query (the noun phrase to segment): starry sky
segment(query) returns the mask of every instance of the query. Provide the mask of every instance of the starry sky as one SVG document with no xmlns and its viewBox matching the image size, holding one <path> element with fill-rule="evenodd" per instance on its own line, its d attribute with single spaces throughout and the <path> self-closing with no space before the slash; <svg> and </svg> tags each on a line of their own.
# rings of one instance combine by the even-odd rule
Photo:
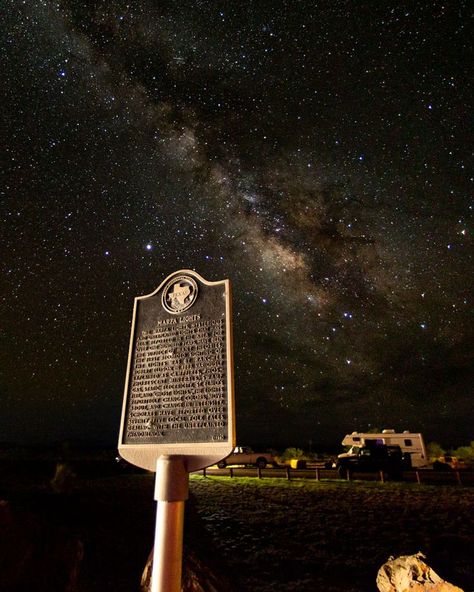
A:
<svg viewBox="0 0 474 592">
<path fill-rule="evenodd" d="M 192 268 L 208 280 L 231 279 L 233 286 L 235 373 L 238 443 L 269 446 L 338 446 L 345 432 L 378 427 L 423 431 L 427 440 L 456 446 L 474 440 L 472 284 L 472 147 L 471 8 L 467 1 L 246 0 L 32 1 L 8 1 L 1 23 L 2 103 L 2 156 L 1 211 L 0 440 L 43 442 L 76 438 L 113 444 L 117 441 L 134 296 L 151 293 L 172 271 Z"/>
</svg>

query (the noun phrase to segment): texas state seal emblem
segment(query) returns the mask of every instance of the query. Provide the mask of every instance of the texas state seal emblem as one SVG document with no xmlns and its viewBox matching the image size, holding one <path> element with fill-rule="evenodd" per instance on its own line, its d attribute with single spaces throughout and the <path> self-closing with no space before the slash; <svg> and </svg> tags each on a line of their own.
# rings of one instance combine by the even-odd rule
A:
<svg viewBox="0 0 474 592">
<path fill-rule="evenodd" d="M 184 275 L 172 279 L 164 288 L 162 294 L 162 304 L 165 310 L 172 314 L 177 314 L 185 311 L 191 307 L 196 300 L 198 293 L 198 287 L 196 281 L 192 278 Z"/>
</svg>

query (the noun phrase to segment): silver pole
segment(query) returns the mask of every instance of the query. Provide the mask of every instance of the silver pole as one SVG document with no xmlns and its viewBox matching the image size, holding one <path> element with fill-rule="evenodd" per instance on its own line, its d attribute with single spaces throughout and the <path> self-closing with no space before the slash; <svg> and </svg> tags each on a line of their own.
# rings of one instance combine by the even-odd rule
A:
<svg viewBox="0 0 474 592">
<path fill-rule="evenodd" d="M 151 592 L 180 592 L 181 588 L 184 511 L 185 501 L 188 497 L 189 478 L 185 466 L 184 457 L 163 455 L 158 459 L 155 486 L 155 500 L 157 500 L 157 510 L 151 586 Z"/>
</svg>

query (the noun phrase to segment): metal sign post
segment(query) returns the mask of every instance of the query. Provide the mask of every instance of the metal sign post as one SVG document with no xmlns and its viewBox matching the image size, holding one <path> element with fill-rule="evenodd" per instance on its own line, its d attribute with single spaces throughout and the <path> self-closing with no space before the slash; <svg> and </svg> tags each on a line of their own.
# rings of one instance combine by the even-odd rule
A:
<svg viewBox="0 0 474 592">
<path fill-rule="evenodd" d="M 185 501 L 188 497 L 188 474 L 186 470 L 184 457 L 175 456 L 161 456 L 157 462 L 155 489 L 155 500 L 157 500 L 157 509 L 151 585 L 151 592 L 180 592 L 181 588 L 182 556 L 183 541 L 184 507 Z"/>
<path fill-rule="evenodd" d="M 202 469 L 225 458 L 235 446 L 231 304 L 229 279 L 210 283 L 192 270 L 182 270 L 172 274 L 151 294 L 135 298 L 128 363 L 118 448 L 121 456 L 132 464 L 156 472 L 155 498 L 158 504 L 151 592 L 179 592 L 181 583 L 181 569 L 184 504 L 188 494 L 188 473 Z"/>
</svg>

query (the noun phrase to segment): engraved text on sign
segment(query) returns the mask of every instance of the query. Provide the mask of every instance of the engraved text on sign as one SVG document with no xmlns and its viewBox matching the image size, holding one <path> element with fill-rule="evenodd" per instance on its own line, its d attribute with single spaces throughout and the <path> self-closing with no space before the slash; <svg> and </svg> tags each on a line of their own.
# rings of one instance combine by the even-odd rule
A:
<svg viewBox="0 0 474 592">
<path fill-rule="evenodd" d="M 129 402 L 125 428 L 125 442 L 129 444 L 138 443 L 194 442 L 213 440 L 217 442 L 226 439 L 228 423 L 226 383 L 227 378 L 226 339 L 225 318 L 203 319 L 200 314 L 158 320 L 153 328 L 137 335 L 129 395 Z"/>
</svg>

